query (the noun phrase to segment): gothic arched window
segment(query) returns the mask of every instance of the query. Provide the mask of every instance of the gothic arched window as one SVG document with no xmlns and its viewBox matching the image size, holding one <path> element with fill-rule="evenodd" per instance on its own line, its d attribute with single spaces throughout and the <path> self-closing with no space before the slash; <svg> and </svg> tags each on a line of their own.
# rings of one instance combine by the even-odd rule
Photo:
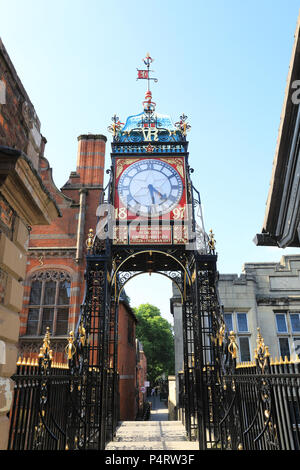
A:
<svg viewBox="0 0 300 470">
<path fill-rule="evenodd" d="M 52 336 L 67 335 L 69 310 L 71 280 L 68 273 L 56 271 L 43 271 L 35 274 L 31 280 L 31 285 L 26 335 L 44 335 L 48 326 Z"/>
</svg>

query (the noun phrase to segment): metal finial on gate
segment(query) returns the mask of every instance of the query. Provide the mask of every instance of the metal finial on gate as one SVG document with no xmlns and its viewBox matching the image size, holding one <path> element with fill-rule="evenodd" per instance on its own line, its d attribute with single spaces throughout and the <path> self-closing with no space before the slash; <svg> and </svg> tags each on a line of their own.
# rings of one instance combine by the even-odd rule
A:
<svg viewBox="0 0 300 470">
<path fill-rule="evenodd" d="M 76 348 L 74 344 L 74 332 L 72 331 L 70 331 L 69 335 L 68 344 L 65 349 L 66 354 L 68 359 L 71 360 L 74 355 L 76 351 Z"/>
<path fill-rule="evenodd" d="M 260 329 L 261 328 L 257 328 L 257 332 L 258 332 L 256 341 L 257 347 L 255 350 L 255 358 L 259 366 L 263 371 L 265 367 L 267 362 L 270 355 L 268 346 L 265 345 L 264 340 L 264 339 L 261 334 Z"/>
<path fill-rule="evenodd" d="M 236 334 L 233 332 L 235 331 L 230 331 L 229 337 L 230 343 L 228 346 L 228 350 L 232 357 L 232 359 L 236 359 L 237 357 L 237 353 L 238 347 L 236 341 Z"/>
<path fill-rule="evenodd" d="M 81 322 L 79 326 L 79 329 L 78 329 L 81 345 L 84 346 L 86 341 L 86 331 L 83 325 L 82 319 Z"/>
<path fill-rule="evenodd" d="M 257 338 L 256 342 L 257 346 L 257 354 L 264 354 L 265 350 L 265 347 L 264 340 L 260 332 L 260 328 L 257 328 Z"/>
<path fill-rule="evenodd" d="M 217 334 L 217 337 L 218 343 L 220 347 L 222 346 L 225 334 L 225 330 L 226 326 L 224 322 L 222 322 L 222 323 Z"/>
<path fill-rule="evenodd" d="M 52 360 L 52 351 L 50 348 L 50 328 L 48 327 L 47 326 L 46 331 L 43 341 L 43 344 L 41 348 L 40 349 L 39 358 L 42 359 L 48 356 L 49 359 Z"/>
<path fill-rule="evenodd" d="M 214 237 L 214 235 L 212 229 L 210 229 L 210 232 L 208 241 L 208 245 L 210 253 L 214 253 L 215 249 L 216 241 Z"/>
<path fill-rule="evenodd" d="M 88 237 L 86 241 L 86 246 L 88 251 L 92 249 L 94 240 L 94 232 L 92 228 L 89 229 Z"/>
</svg>

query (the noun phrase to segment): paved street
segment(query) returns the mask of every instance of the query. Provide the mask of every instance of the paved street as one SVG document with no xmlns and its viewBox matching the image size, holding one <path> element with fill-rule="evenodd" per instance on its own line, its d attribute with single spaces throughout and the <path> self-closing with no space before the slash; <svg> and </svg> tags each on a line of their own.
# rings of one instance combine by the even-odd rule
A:
<svg viewBox="0 0 300 470">
<path fill-rule="evenodd" d="M 164 402 L 160 401 L 159 397 L 149 397 L 148 400 L 152 402 L 152 408 L 149 421 L 127 421 L 121 422 L 116 434 L 115 440 L 106 446 L 106 450 L 199 450 L 197 442 L 191 442 L 187 440 L 184 425 L 179 421 L 168 421 L 168 411 Z"/>
</svg>

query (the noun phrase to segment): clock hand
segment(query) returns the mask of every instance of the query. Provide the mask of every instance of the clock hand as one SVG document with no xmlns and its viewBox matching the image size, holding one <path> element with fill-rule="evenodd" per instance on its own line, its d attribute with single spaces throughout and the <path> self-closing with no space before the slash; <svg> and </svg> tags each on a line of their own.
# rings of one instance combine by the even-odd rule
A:
<svg viewBox="0 0 300 470">
<path fill-rule="evenodd" d="M 154 191 L 158 194 L 161 199 L 165 199 L 167 198 L 166 194 L 162 195 L 158 190 L 151 185 L 153 190 Z"/>
<path fill-rule="evenodd" d="M 153 192 L 154 189 L 151 183 L 150 185 L 149 183 L 148 188 L 149 189 L 153 205 L 154 203 L 155 205 L 155 200 Z"/>
</svg>

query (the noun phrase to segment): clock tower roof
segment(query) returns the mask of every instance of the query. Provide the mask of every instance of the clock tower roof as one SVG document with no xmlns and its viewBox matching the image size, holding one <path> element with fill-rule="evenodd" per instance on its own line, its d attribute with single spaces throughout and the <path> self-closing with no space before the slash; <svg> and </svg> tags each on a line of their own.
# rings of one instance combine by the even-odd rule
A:
<svg viewBox="0 0 300 470">
<path fill-rule="evenodd" d="M 146 141 L 154 141 L 163 143 L 172 142 L 181 142 L 186 141 L 186 134 L 191 126 L 186 122 L 187 116 L 183 113 L 179 121 L 174 124 L 170 116 L 165 114 L 160 114 L 155 111 L 156 105 L 152 100 L 152 93 L 150 90 L 150 81 L 158 82 L 158 79 L 150 77 L 150 64 L 154 61 L 148 53 L 143 61 L 147 68 L 145 69 L 138 69 L 138 75 L 137 80 L 142 79 L 147 80 L 147 88 L 143 105 L 144 110 L 140 113 L 128 116 L 125 123 L 120 122 L 119 118 L 115 114 L 112 118 L 112 124 L 107 128 L 113 135 L 113 139 L 114 143 L 136 143 Z"/>
<path fill-rule="evenodd" d="M 126 122 L 121 131 L 123 134 L 124 132 L 129 133 L 135 129 L 137 130 L 147 126 L 149 119 L 148 113 L 143 112 L 134 115 L 128 116 Z M 176 131 L 176 128 L 170 116 L 165 114 L 161 114 L 154 112 L 151 115 L 151 119 L 149 124 L 153 123 L 153 127 L 155 127 L 169 130 L 170 131 Z"/>
</svg>

